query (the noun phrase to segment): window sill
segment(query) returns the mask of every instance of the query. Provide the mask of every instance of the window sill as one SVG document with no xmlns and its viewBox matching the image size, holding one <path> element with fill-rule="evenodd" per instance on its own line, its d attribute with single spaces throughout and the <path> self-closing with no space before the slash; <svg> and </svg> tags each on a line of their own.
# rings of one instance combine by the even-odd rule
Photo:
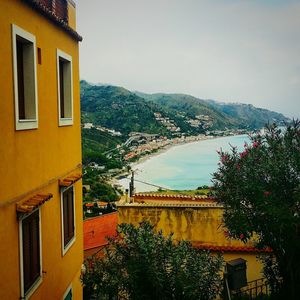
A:
<svg viewBox="0 0 300 300">
<path fill-rule="evenodd" d="M 73 125 L 73 118 L 60 118 L 59 121 L 59 126 L 69 126 Z"/>
<path fill-rule="evenodd" d="M 62 256 L 64 256 L 75 242 L 76 238 L 75 239 L 75 235 L 69 242 L 62 250 Z"/>
<path fill-rule="evenodd" d="M 41 285 L 42 281 L 43 281 L 41 275 L 35 282 L 32 286 L 27 292 L 23 298 L 26 300 L 30 298 L 40 285 Z"/>
<path fill-rule="evenodd" d="M 38 120 L 29 119 L 25 119 L 23 120 L 17 120 L 16 123 L 16 130 L 22 130 L 37 129 L 38 127 Z"/>
</svg>

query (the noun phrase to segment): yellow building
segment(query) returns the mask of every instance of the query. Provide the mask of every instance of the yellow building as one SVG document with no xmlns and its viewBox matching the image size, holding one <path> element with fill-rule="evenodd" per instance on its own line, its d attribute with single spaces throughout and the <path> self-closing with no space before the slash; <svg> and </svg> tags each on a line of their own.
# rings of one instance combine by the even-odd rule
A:
<svg viewBox="0 0 300 300">
<path fill-rule="evenodd" d="M 223 226 L 222 221 L 223 207 L 215 202 L 213 199 L 206 199 L 200 196 L 167 195 L 157 194 L 136 194 L 132 199 L 132 203 L 124 201 L 120 201 L 118 205 L 118 223 L 129 223 L 137 225 L 145 219 L 155 226 L 155 230 L 162 230 L 165 235 L 169 235 L 170 233 L 174 233 L 174 240 L 186 240 L 191 242 L 194 247 L 211 250 L 214 253 L 222 253 L 226 262 L 238 258 L 244 258 L 247 262 L 247 278 L 248 282 L 262 278 L 262 264 L 257 258 L 258 254 L 262 254 L 266 251 L 261 251 L 255 248 L 252 242 L 245 244 L 240 241 L 226 238 L 226 231 Z"/>
<path fill-rule="evenodd" d="M 0 156 L 1 160 L 0 171 L 1 184 L 0 197 L 0 299 L 82 299 L 82 289 L 79 278 L 83 255 L 82 218 L 81 153 L 78 43 L 82 38 L 76 33 L 75 22 L 75 3 L 71 0 L 0 0 L 0 31 L 1 35 L 0 58 Z"/>
</svg>

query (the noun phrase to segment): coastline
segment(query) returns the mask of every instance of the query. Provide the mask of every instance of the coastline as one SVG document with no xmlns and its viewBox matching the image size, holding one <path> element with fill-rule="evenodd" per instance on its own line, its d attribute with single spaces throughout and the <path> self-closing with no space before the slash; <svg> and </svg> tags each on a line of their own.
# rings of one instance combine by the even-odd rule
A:
<svg viewBox="0 0 300 300">
<path fill-rule="evenodd" d="M 131 163 L 130 164 L 131 169 L 133 169 L 133 167 L 146 161 L 154 157 L 166 152 L 172 148 L 192 143 L 199 142 L 210 139 L 214 139 L 224 137 L 222 136 L 205 136 L 200 138 L 192 140 L 184 141 L 176 143 L 171 143 L 166 145 L 162 147 L 157 149 L 158 150 L 152 153 L 146 154 L 141 157 L 136 161 Z"/>
<path fill-rule="evenodd" d="M 204 135 L 191 137 L 187 140 L 178 141 L 169 143 L 166 145 L 157 149 L 157 151 L 141 156 L 138 160 L 133 162 L 129 164 L 131 168 L 131 170 L 129 171 L 125 171 L 120 174 L 117 175 L 112 178 L 111 182 L 116 185 L 120 185 L 120 181 L 124 180 L 125 179 L 129 180 L 129 177 L 131 173 L 131 171 L 136 171 L 136 166 L 140 165 L 140 164 L 145 162 L 152 158 L 160 155 L 177 146 L 182 146 L 188 144 L 195 143 L 203 141 L 212 140 L 222 138 L 238 136 L 247 135 L 244 133 L 236 133 L 238 134 L 226 135 L 227 136 L 221 135 L 217 135 L 211 136 L 213 135 L 206 136 Z"/>
</svg>

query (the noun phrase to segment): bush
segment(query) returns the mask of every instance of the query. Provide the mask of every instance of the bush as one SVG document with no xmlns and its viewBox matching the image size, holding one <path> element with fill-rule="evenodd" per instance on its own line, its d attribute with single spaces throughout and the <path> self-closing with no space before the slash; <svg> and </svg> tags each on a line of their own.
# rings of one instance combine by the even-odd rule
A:
<svg viewBox="0 0 300 300">
<path fill-rule="evenodd" d="M 215 299 L 222 286 L 222 281 L 220 277 L 220 271 L 223 259 L 219 256 L 211 256 L 209 252 L 193 249 L 190 243 L 183 241 L 175 244 L 171 235 L 164 237 L 161 231 L 154 233 L 153 226 L 146 222 L 142 222 L 138 228 L 128 224 L 121 224 L 118 228 L 118 234 L 117 238 L 109 240 L 109 244 L 105 249 L 103 258 L 92 257 L 84 262 L 85 270 L 81 277 L 86 299 L 94 298 L 99 299 L 130 299 L 137 300 L 144 299 L 148 300 L 173 299 Z"/>
</svg>

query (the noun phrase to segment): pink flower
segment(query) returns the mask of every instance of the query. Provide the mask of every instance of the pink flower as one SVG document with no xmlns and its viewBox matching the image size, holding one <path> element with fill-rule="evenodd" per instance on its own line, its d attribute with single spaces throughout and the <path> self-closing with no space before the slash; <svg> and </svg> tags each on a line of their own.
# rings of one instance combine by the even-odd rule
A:
<svg viewBox="0 0 300 300">
<path fill-rule="evenodd" d="M 254 141 L 252 145 L 254 147 L 252 148 L 257 148 L 259 145 L 260 144 L 256 141 Z"/>
<path fill-rule="evenodd" d="M 245 237 L 243 233 L 242 234 L 241 233 L 239 237 L 241 238 L 239 239 L 244 239 L 244 237 Z"/>
<path fill-rule="evenodd" d="M 264 196 L 266 197 L 270 196 L 271 192 L 267 191 L 264 191 Z"/>
<path fill-rule="evenodd" d="M 221 162 L 224 164 L 228 159 L 228 155 L 222 155 L 221 158 Z"/>
<path fill-rule="evenodd" d="M 225 232 L 224 230 L 224 236 L 226 237 L 230 237 L 230 233 L 226 230 Z"/>
<path fill-rule="evenodd" d="M 247 148 L 246 150 L 240 153 L 240 158 L 241 158 L 245 157 L 248 153 L 248 152 Z"/>
</svg>

